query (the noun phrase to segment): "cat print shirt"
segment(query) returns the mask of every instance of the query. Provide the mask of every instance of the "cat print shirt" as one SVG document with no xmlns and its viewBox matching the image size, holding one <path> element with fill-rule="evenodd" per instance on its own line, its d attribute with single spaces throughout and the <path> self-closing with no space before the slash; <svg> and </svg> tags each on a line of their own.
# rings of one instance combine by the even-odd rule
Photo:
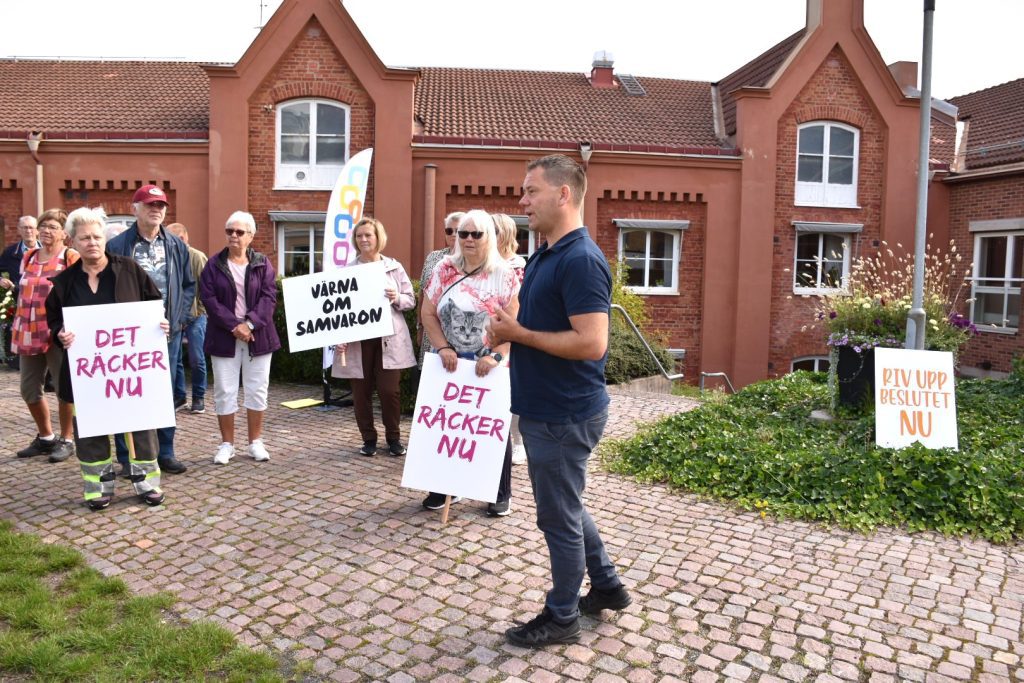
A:
<svg viewBox="0 0 1024 683">
<path fill-rule="evenodd" d="M 461 280 L 465 274 L 448 259 L 444 259 L 435 269 L 426 290 L 426 296 L 435 305 L 444 335 L 449 344 L 458 354 L 475 354 L 489 345 L 486 335 L 486 325 L 488 316 L 497 310 L 505 309 L 518 293 L 519 279 L 511 268 L 502 263 L 489 273 L 481 272 Z"/>
</svg>

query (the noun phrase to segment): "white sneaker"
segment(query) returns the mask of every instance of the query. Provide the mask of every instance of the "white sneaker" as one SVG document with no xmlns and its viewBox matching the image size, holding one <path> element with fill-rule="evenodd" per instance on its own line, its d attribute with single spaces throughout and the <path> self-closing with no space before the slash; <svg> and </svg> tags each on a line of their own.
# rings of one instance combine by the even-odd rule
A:
<svg viewBox="0 0 1024 683">
<path fill-rule="evenodd" d="M 256 461 L 266 461 L 270 459 L 270 455 L 264 445 L 262 439 L 257 439 L 250 443 L 248 450 L 249 450 L 249 455 Z"/>
<path fill-rule="evenodd" d="M 512 455 L 511 462 L 516 465 L 525 463 L 527 459 L 526 451 L 523 445 L 514 445 Z"/>
<path fill-rule="evenodd" d="M 234 455 L 235 451 L 233 445 L 228 442 L 222 442 L 218 449 L 218 450 L 214 457 L 214 463 L 217 464 L 226 465 Z"/>
</svg>

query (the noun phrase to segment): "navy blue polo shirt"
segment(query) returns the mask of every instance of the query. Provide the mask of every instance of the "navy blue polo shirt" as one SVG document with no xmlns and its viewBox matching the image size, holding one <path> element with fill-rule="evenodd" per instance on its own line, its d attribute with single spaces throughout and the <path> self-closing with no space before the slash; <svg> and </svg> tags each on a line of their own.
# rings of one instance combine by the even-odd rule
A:
<svg viewBox="0 0 1024 683">
<path fill-rule="evenodd" d="M 569 316 L 599 312 L 609 313 L 611 301 L 611 273 L 604 255 L 590 237 L 584 226 L 562 237 L 555 245 L 546 245 L 537 250 L 527 263 L 519 295 L 518 322 L 529 330 L 558 332 L 571 329 Z M 525 345 L 512 343 L 510 364 L 512 412 L 527 418 L 552 423 L 575 423 L 591 418 L 607 408 L 609 402 L 604 373 L 607 354 L 598 361 L 563 359 Z"/>
</svg>

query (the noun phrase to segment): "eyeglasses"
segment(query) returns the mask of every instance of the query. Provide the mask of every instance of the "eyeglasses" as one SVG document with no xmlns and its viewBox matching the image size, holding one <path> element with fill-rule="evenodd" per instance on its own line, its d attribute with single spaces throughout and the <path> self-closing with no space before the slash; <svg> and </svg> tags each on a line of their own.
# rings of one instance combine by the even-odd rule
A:
<svg viewBox="0 0 1024 683">
<path fill-rule="evenodd" d="M 248 233 L 248 230 L 225 228 L 225 233 L 229 236 L 233 236 L 240 237 Z"/>
<path fill-rule="evenodd" d="M 449 236 L 453 235 L 456 231 L 454 228 L 447 227 L 445 228 L 444 229 L 444 233 Z"/>
<path fill-rule="evenodd" d="M 483 231 L 475 231 L 459 230 L 458 235 L 460 239 L 466 239 L 471 236 L 474 240 L 478 240 L 482 238 L 484 234 Z"/>
</svg>

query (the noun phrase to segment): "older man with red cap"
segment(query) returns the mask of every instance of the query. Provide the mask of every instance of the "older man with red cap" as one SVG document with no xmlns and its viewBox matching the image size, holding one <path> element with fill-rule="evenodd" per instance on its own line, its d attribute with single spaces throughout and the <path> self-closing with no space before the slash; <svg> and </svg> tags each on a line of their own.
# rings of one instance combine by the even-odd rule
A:
<svg viewBox="0 0 1024 683">
<path fill-rule="evenodd" d="M 154 281 L 161 293 L 165 306 L 165 316 L 170 324 L 168 355 L 169 367 L 176 368 L 181 350 L 181 333 L 196 294 L 196 284 L 191 268 L 188 248 L 183 241 L 165 229 L 163 225 L 169 204 L 166 192 L 156 185 L 144 185 L 133 194 L 132 203 L 136 221 L 130 228 L 107 243 L 107 252 L 133 258 Z M 158 463 L 161 471 L 174 474 L 183 472 L 188 468 L 175 457 L 173 443 L 176 427 L 157 429 L 159 444 Z M 118 459 L 125 468 L 122 473 L 131 476 L 123 435 L 116 438 Z M 175 409 L 185 406 L 185 397 L 175 397 Z"/>
</svg>

